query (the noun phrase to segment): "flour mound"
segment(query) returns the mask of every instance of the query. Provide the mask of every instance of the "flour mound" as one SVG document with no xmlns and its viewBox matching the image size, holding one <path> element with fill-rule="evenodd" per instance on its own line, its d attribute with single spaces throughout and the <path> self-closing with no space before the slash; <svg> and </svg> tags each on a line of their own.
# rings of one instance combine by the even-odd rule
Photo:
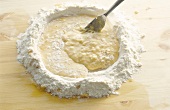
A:
<svg viewBox="0 0 170 110">
<path fill-rule="evenodd" d="M 138 31 L 134 25 L 132 25 L 131 20 L 127 19 L 124 15 L 119 12 L 115 12 L 110 15 L 114 18 L 109 20 L 114 22 L 114 27 L 113 29 L 118 39 L 120 45 L 119 52 L 119 56 L 117 61 L 112 65 L 105 69 L 97 71 L 89 72 L 85 77 L 81 78 L 76 78 L 57 75 L 48 70 L 45 65 L 42 59 L 38 45 L 40 39 L 44 31 L 46 26 L 51 20 L 56 19 L 62 16 L 80 14 L 86 14 L 95 16 L 100 15 L 106 11 L 99 7 L 88 6 L 80 5 L 62 5 L 49 9 L 41 9 L 35 17 L 31 19 L 30 25 L 25 32 L 18 36 L 19 40 L 17 40 L 17 48 L 18 54 L 17 58 L 20 63 L 24 65 L 27 70 L 32 76 L 37 85 L 42 86 L 40 87 L 46 88 L 46 91 L 51 93 L 52 95 L 56 95 L 60 97 L 70 98 L 75 96 L 82 97 L 93 97 L 98 98 L 112 94 L 117 94 L 116 90 L 120 88 L 121 84 L 129 79 L 131 79 L 133 74 L 137 73 L 141 66 L 140 59 L 140 54 L 144 51 L 142 46 L 140 42 L 142 36 Z"/>
</svg>

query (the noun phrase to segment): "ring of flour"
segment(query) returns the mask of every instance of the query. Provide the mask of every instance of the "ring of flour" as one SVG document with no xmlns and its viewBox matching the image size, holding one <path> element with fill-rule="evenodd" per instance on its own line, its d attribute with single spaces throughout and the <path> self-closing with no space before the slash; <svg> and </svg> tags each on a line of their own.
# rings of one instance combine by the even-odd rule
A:
<svg viewBox="0 0 170 110">
<path fill-rule="evenodd" d="M 41 9 L 35 17 L 31 19 L 30 25 L 27 29 L 26 32 L 19 35 L 19 40 L 17 40 L 18 61 L 23 64 L 26 69 L 33 77 L 33 78 L 38 85 L 44 88 L 53 95 L 58 95 L 56 96 L 68 98 L 75 96 L 80 96 L 94 97 L 98 98 L 100 97 L 107 96 L 110 94 L 117 94 L 116 90 L 120 88 L 121 84 L 131 78 L 132 74 L 137 73 L 141 65 L 140 60 L 140 55 L 143 51 L 143 48 L 140 42 L 141 36 L 137 29 L 132 25 L 128 19 L 121 14 L 116 12 L 111 14 L 114 14 L 117 23 L 114 27 L 117 31 L 117 36 L 120 43 L 119 56 L 118 60 L 113 65 L 106 69 L 101 71 L 91 72 L 87 77 L 83 78 L 72 78 L 56 75 L 47 70 L 43 62 L 37 45 L 38 41 L 42 34 L 44 30 L 46 25 L 52 20 L 60 16 L 67 15 L 67 14 L 71 15 L 78 14 L 84 14 L 99 15 L 106 11 L 103 9 L 90 6 L 84 6 L 80 5 L 78 6 L 55 6 L 54 8 L 46 10 L 47 9 Z"/>
</svg>

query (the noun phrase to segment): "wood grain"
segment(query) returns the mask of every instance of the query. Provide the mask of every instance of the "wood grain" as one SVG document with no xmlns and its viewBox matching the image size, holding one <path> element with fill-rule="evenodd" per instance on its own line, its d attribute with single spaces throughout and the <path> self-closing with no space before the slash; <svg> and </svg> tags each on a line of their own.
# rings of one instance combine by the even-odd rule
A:
<svg viewBox="0 0 170 110">
<path fill-rule="evenodd" d="M 24 31 L 27 26 L 28 14 L 33 15 L 37 12 L 39 8 L 44 7 L 48 7 L 53 5 L 57 3 L 62 3 L 58 0 L 50 0 L 50 2 L 47 0 L 39 1 L 41 0 L 23 0 L 25 1 L 9 0 L 5 1 L 1 0 L 0 3 L 0 26 L 1 24 L 0 33 L 0 85 L 0 110 L 43 110 L 47 109 L 52 110 L 56 109 L 63 110 L 130 110 L 170 110 L 170 48 L 170 24 L 170 6 L 170 2 L 167 0 L 162 1 L 160 0 L 131 0 L 131 2 L 124 2 L 121 7 L 117 8 L 123 10 L 130 16 L 134 17 L 138 22 L 136 23 L 141 32 L 145 33 L 145 37 L 142 41 L 147 51 L 147 52 L 142 55 L 142 61 L 143 65 L 140 74 L 134 75 L 134 80 L 128 82 L 123 84 L 120 90 L 117 91 L 121 94 L 117 96 L 113 95 L 107 98 L 95 99 L 60 99 L 57 97 L 52 96 L 36 86 L 32 80 L 30 75 L 25 72 L 25 68 L 17 62 L 16 57 L 17 56 L 16 49 L 16 37 L 19 33 Z M 89 4 L 97 4 L 106 6 L 110 6 L 113 1 L 109 0 L 104 2 L 102 1 L 92 0 Z M 25 12 L 20 14 L 21 22 L 12 19 L 15 19 L 19 16 L 15 16 L 17 12 Z M 75 2 L 89 3 L 90 2 L 87 0 L 72 0 Z M 12 29 L 18 29 L 17 33 L 11 35 Z M 12 20 L 13 24 L 11 24 L 12 28 L 7 29 L 11 21 Z M 64 0 L 61 2 L 65 2 L 69 0 Z M 5 34 L 4 30 L 8 30 Z"/>
</svg>

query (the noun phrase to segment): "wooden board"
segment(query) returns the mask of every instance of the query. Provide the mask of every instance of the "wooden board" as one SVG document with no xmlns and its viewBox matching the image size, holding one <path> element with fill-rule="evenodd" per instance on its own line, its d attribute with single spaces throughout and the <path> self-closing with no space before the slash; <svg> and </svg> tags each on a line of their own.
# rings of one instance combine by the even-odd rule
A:
<svg viewBox="0 0 170 110">
<path fill-rule="evenodd" d="M 25 70 L 22 65 L 19 64 L 16 59 L 17 54 L 16 49 L 16 37 L 19 33 L 24 31 L 28 24 L 29 15 L 35 14 L 39 8 L 44 7 L 48 7 L 53 5 L 57 3 L 62 3 L 58 0 L 42 0 L 44 1 L 36 0 L 26 0 L 22 1 L 12 0 L 0 0 L 0 110 L 42 110 L 47 109 L 52 110 L 56 109 L 63 110 L 127 110 L 170 110 L 170 44 L 170 2 L 167 0 L 162 1 L 160 0 L 132 0 L 124 3 L 119 9 L 123 10 L 129 15 L 138 20 L 137 24 L 141 32 L 145 33 L 145 37 L 142 41 L 147 51 L 147 52 L 142 55 L 142 60 L 143 66 L 140 74 L 134 75 L 134 80 L 123 84 L 120 90 L 117 91 L 121 94 L 117 96 L 113 95 L 107 98 L 95 99 L 60 99 L 49 94 L 45 92 L 36 86 L 35 85 L 28 74 L 26 74 Z M 76 2 L 78 1 L 84 3 L 97 4 L 107 6 L 109 7 L 113 1 L 109 0 L 104 2 L 95 0 L 91 1 L 85 0 L 73 0 Z M 65 2 L 68 0 L 64 0 L 61 2 Z"/>
</svg>

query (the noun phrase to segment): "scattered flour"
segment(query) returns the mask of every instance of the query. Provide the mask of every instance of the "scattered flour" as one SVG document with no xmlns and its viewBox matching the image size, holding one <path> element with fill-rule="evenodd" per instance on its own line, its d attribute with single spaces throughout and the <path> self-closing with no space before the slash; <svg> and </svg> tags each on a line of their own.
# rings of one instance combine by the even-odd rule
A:
<svg viewBox="0 0 170 110">
<path fill-rule="evenodd" d="M 33 78 L 38 85 L 46 88 L 46 91 L 51 93 L 52 95 L 56 95 L 60 97 L 70 98 L 74 96 L 83 97 L 93 97 L 98 98 L 112 94 L 117 94 L 116 90 L 120 88 L 122 83 L 128 81 L 126 80 L 131 79 L 132 75 L 138 72 L 139 68 L 141 67 L 140 58 L 140 54 L 144 51 L 142 46 L 140 42 L 142 36 L 138 31 L 133 25 L 131 21 L 125 17 L 119 12 L 115 12 L 110 15 L 114 18 L 109 20 L 114 22 L 114 27 L 113 29 L 116 34 L 117 38 L 119 42 L 119 56 L 116 62 L 110 66 L 102 70 L 94 71 L 87 71 L 87 69 L 84 69 L 84 73 L 86 74 L 85 76 L 81 70 L 76 72 L 80 72 L 80 77 L 67 77 L 67 75 L 54 74 L 54 73 L 50 71 L 46 68 L 46 64 L 44 63 L 45 59 L 41 55 L 42 51 L 39 45 L 44 42 L 40 42 L 44 31 L 49 22 L 55 19 L 59 18 L 63 16 L 72 16 L 76 15 L 81 14 L 96 16 L 101 14 L 105 12 L 105 10 L 99 7 L 86 6 L 82 5 L 61 5 L 59 6 L 55 6 L 54 8 L 46 10 L 47 9 L 41 9 L 35 17 L 31 19 L 30 25 L 27 29 L 26 32 L 19 35 L 19 40 L 17 40 L 18 61 L 24 65 L 27 70 L 33 77 Z M 52 44 L 55 48 L 58 48 L 57 43 Z M 59 48 L 57 54 L 63 55 Z M 62 68 L 64 67 L 58 64 L 57 68 Z M 73 71 L 72 76 L 76 76 Z M 53 54 L 51 51 L 47 54 Z M 62 43 L 62 40 L 58 42 Z M 50 61 L 50 58 L 46 60 Z M 76 68 L 79 69 L 79 67 Z M 82 73 L 83 77 L 81 75 Z M 60 44 L 63 45 L 65 44 Z"/>
</svg>

